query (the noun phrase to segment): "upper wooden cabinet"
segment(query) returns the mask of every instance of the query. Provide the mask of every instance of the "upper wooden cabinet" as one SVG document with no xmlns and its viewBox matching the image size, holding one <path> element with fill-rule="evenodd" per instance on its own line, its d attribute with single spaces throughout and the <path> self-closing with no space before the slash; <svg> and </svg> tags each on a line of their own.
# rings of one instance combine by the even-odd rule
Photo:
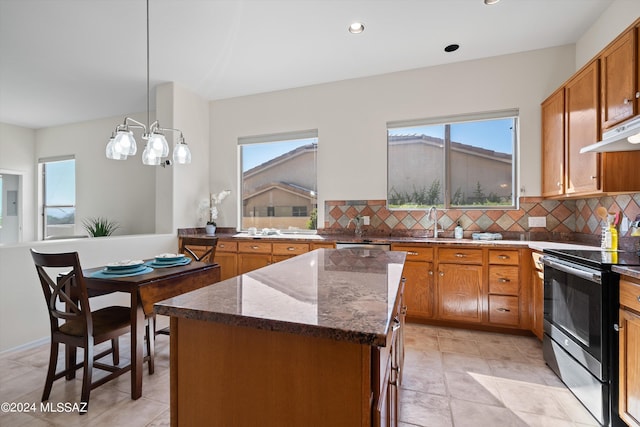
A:
<svg viewBox="0 0 640 427">
<path fill-rule="evenodd" d="M 640 176 L 636 169 L 640 161 L 640 151 L 601 153 L 580 153 L 581 148 L 595 143 L 601 139 L 602 132 L 640 113 L 638 94 L 640 84 L 638 35 L 640 30 L 640 19 L 604 49 L 601 54 L 586 65 L 541 104 L 542 134 L 542 195 L 549 198 L 582 197 L 613 193 L 640 192 Z"/>
<path fill-rule="evenodd" d="M 621 122 L 638 114 L 638 105 L 640 94 L 638 86 L 637 41 L 637 28 L 630 28 L 622 34 L 604 50 L 600 56 L 601 66 L 601 122 L 603 131 L 615 126 Z"/>
<path fill-rule="evenodd" d="M 546 197 L 561 196 L 565 193 L 564 173 L 565 171 L 564 149 L 565 133 L 565 96 L 564 87 L 561 87 L 546 100 L 541 104 L 542 138 L 542 161 L 543 165 L 542 184 L 542 196 Z"/>
<path fill-rule="evenodd" d="M 600 133 L 599 124 L 599 95 L 598 91 L 599 71 L 599 62 L 595 60 L 588 64 L 570 80 L 565 84 L 566 126 L 566 193 L 594 193 L 600 189 L 600 153 L 580 153 L 580 149 L 598 141 Z"/>
</svg>

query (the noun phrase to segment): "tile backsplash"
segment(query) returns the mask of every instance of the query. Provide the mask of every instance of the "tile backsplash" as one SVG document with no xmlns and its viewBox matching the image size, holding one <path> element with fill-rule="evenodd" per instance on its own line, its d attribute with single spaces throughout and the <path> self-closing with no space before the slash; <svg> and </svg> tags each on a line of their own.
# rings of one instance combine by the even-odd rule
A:
<svg viewBox="0 0 640 427">
<path fill-rule="evenodd" d="M 599 206 L 604 206 L 610 212 L 621 212 L 632 222 L 640 212 L 640 193 L 634 193 L 585 199 L 565 200 L 552 200 L 535 197 L 520 197 L 519 209 L 438 209 L 438 227 L 444 230 L 443 237 L 452 237 L 454 228 L 459 220 L 465 232 L 465 238 L 475 232 L 488 232 L 501 233 L 506 239 L 547 240 L 575 240 L 597 244 L 600 238 L 601 220 L 595 215 L 595 209 Z M 370 217 L 370 225 L 363 228 L 365 235 L 375 236 L 389 235 L 430 236 L 434 223 L 427 215 L 427 210 L 389 210 L 386 206 L 386 200 L 343 200 L 325 202 L 325 218 L 323 234 L 353 232 L 355 226 L 350 220 L 359 214 Z M 546 227 L 529 227 L 529 217 L 546 217 Z M 620 246 L 633 245 L 627 233 L 620 233 Z"/>
</svg>

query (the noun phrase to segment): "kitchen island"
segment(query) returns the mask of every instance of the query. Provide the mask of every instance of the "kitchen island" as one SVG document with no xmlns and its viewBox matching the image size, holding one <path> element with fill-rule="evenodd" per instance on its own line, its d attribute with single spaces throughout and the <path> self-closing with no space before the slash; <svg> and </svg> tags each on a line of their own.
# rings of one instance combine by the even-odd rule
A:
<svg viewBox="0 0 640 427">
<path fill-rule="evenodd" d="M 156 313 L 171 316 L 171 426 L 196 425 L 225 426 L 356 426 L 395 425 L 397 421 L 397 396 L 404 352 L 402 338 L 404 317 L 402 272 L 406 253 L 344 249 L 319 249 L 156 304 Z"/>
</svg>

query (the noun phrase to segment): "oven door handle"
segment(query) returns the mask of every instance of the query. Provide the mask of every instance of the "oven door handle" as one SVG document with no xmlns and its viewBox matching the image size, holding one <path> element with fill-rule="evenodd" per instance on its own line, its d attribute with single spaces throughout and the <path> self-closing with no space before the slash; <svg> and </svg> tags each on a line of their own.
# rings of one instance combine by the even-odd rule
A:
<svg viewBox="0 0 640 427">
<path fill-rule="evenodd" d="M 601 283 L 601 272 L 595 270 L 584 268 L 576 267 L 547 256 L 543 256 L 541 259 L 544 265 L 545 265 L 571 275 L 573 275 L 592 282 Z"/>
</svg>

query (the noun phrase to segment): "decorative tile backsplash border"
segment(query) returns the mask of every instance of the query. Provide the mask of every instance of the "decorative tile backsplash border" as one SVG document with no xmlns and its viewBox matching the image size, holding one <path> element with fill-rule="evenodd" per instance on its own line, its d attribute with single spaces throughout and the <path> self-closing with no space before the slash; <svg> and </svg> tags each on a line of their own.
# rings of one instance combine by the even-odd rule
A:
<svg viewBox="0 0 640 427">
<path fill-rule="evenodd" d="M 438 209 L 438 222 L 446 237 L 452 236 L 454 228 L 459 220 L 465 232 L 465 238 L 475 232 L 492 232 L 505 234 L 505 238 L 516 238 L 527 233 L 540 235 L 540 239 L 548 238 L 543 234 L 552 234 L 553 240 L 571 240 L 574 233 L 594 235 L 599 235 L 601 223 L 594 210 L 599 206 L 604 206 L 610 212 L 621 211 L 632 222 L 640 212 L 640 193 L 634 193 L 596 198 L 569 200 L 551 200 L 538 197 L 521 197 L 519 209 L 502 210 L 498 209 Z M 355 226 L 350 220 L 358 215 L 370 216 L 370 225 L 364 227 L 365 235 L 399 235 L 430 236 L 434 223 L 427 215 L 427 210 L 391 210 L 387 209 L 385 200 L 341 200 L 325 202 L 325 212 L 324 233 L 342 233 L 354 230 Z M 546 217 L 546 227 L 528 227 L 529 217 Z"/>
</svg>

